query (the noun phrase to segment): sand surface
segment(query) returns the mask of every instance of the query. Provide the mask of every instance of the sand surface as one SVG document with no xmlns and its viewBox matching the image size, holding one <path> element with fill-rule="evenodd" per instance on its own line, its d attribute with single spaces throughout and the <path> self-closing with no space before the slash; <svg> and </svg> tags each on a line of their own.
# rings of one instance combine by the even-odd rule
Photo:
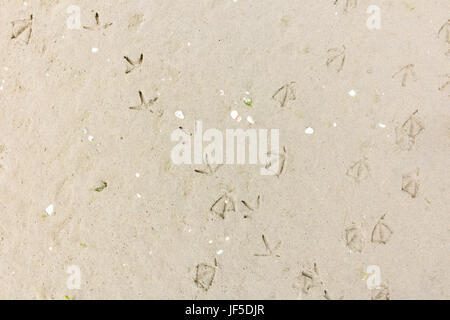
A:
<svg viewBox="0 0 450 320">
<path fill-rule="evenodd" d="M 318 0 L 291 1 L 269 0 L 166 0 L 162 1 L 39 0 L 0 0 L 0 299 L 440 299 L 450 299 L 450 22 L 450 1 Z M 225 165 L 210 173 L 205 165 L 175 165 L 171 159 L 171 132 L 180 127 L 192 134 L 197 119 L 207 128 L 227 129 L 242 128 L 278 129 L 285 165 L 279 176 L 260 176 L 260 165 Z M 381 28 L 368 28 L 370 5 L 380 8 Z M 229 209 L 221 216 L 210 208 L 223 196 Z M 280 89 L 293 91 L 283 103 L 273 95 Z M 81 28 L 73 28 L 73 17 L 79 7 Z M 240 114 L 241 122 L 229 116 L 233 109 Z M 140 90 L 148 107 L 140 106 Z M 174 113 L 182 110 L 183 120 Z"/>
</svg>

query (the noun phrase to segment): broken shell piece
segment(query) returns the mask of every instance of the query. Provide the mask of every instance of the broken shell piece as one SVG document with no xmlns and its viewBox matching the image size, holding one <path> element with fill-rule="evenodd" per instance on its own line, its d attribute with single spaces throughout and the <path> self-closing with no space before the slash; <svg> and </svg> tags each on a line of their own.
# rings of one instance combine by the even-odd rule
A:
<svg viewBox="0 0 450 320">
<path fill-rule="evenodd" d="M 248 115 L 247 120 L 250 124 L 254 124 L 255 123 L 254 119 L 250 116 L 249 117 Z"/>
<path fill-rule="evenodd" d="M 175 112 L 175 116 L 180 119 L 184 119 L 184 115 L 182 111 L 180 110 L 179 110 Z"/>
<path fill-rule="evenodd" d="M 411 198 L 415 198 L 417 196 L 419 189 L 419 169 L 416 169 L 415 171 L 408 174 L 403 175 L 402 178 L 402 191 L 406 192 L 406 193 L 410 194 Z"/>
<path fill-rule="evenodd" d="M 383 215 L 375 226 L 372 232 L 371 239 L 372 242 L 375 243 L 386 244 L 389 240 L 390 239 L 393 232 L 389 226 L 384 222 L 385 215 Z"/>
<path fill-rule="evenodd" d="M 230 114 L 231 118 L 235 120 L 237 119 L 239 115 L 238 111 L 234 110 L 232 110 Z"/>
<path fill-rule="evenodd" d="M 48 215 L 53 215 L 54 213 L 54 205 L 52 204 L 50 204 L 45 210 Z"/>
</svg>

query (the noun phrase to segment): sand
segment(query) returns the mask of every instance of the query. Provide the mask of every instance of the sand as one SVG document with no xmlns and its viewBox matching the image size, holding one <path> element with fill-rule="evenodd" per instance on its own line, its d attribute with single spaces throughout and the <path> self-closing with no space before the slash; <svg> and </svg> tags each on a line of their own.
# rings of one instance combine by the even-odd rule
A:
<svg viewBox="0 0 450 320">
<path fill-rule="evenodd" d="M 450 77 L 450 2 L 446 0 L 365 1 L 188 0 L 141 1 L 33 0 L 23 1 L 0 0 L 0 189 L 0 299 L 450 299 Z M 278 175 L 260 175 L 260 164 L 214 166 L 173 164 L 171 133 L 180 127 L 191 135 L 195 121 L 202 121 L 205 129 L 279 129 L 280 152 L 286 164 Z M 378 11 L 381 21 L 373 20 Z M 218 199 L 220 207 L 211 208 Z"/>
</svg>

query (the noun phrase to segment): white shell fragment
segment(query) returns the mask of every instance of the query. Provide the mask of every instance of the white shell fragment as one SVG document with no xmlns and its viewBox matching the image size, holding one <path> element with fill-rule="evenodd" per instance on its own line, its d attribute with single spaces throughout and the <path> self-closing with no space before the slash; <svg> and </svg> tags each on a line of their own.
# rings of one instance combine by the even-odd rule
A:
<svg viewBox="0 0 450 320">
<path fill-rule="evenodd" d="M 178 110 L 175 112 L 175 116 L 180 119 L 184 119 L 184 115 L 182 111 L 180 110 Z"/>
<path fill-rule="evenodd" d="M 54 205 L 52 204 L 50 204 L 45 210 L 48 215 L 53 215 L 54 211 Z"/>
</svg>

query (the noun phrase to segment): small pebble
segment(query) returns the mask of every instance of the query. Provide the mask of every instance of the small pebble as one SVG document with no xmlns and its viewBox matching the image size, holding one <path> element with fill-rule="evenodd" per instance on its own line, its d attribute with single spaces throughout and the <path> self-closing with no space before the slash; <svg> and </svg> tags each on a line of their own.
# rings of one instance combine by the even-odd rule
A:
<svg viewBox="0 0 450 320">
<path fill-rule="evenodd" d="M 309 127 L 305 129 L 305 133 L 310 135 L 311 134 L 315 133 L 314 132 L 314 129 L 310 127 Z"/>
<path fill-rule="evenodd" d="M 356 91 L 352 89 L 353 90 L 350 90 L 348 94 L 353 97 L 357 96 L 356 95 Z"/>
<path fill-rule="evenodd" d="M 92 53 L 96 53 L 100 50 L 97 48 L 93 47 L 92 49 Z"/>
</svg>

